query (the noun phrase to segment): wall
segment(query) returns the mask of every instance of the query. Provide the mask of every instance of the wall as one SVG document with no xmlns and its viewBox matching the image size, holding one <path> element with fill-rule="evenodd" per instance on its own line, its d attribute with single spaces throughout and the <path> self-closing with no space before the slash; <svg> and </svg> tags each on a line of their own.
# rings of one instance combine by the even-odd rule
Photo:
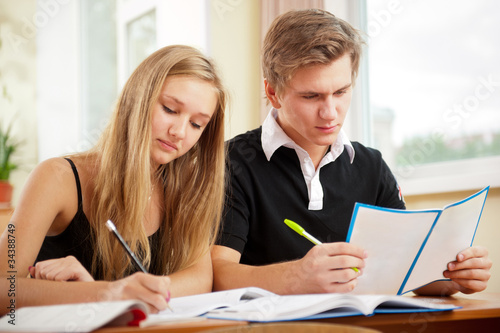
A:
<svg viewBox="0 0 500 333">
<path fill-rule="evenodd" d="M 12 120 L 13 122 L 12 133 L 17 141 L 22 143 L 12 160 L 20 165 L 19 169 L 12 172 L 10 181 L 14 186 L 14 205 L 17 200 L 28 174 L 38 161 L 37 134 L 36 91 L 36 34 L 37 26 L 43 24 L 45 16 L 41 13 L 36 14 L 36 0 L 16 1 L 0 0 L 0 37 L 3 45 L 0 51 L 0 87 L 6 87 L 9 98 L 5 99 L 0 93 L 0 122 L 3 127 Z"/>
<path fill-rule="evenodd" d="M 81 31 L 80 27 L 81 13 L 81 5 L 79 1 L 58 1 L 62 4 L 55 1 L 51 2 L 57 8 L 43 28 L 37 30 L 37 69 L 38 73 L 37 84 L 37 107 L 39 139 L 39 161 L 77 151 L 82 143 L 80 139 L 83 102 L 81 94 L 82 84 L 80 79 L 82 70 L 81 63 L 82 52 L 81 45 Z"/>
<path fill-rule="evenodd" d="M 492 275 L 489 282 L 487 292 L 500 292 L 500 243 L 498 239 L 500 232 L 500 188 L 492 188 L 489 192 L 483 211 L 482 217 L 478 227 L 474 241 L 474 245 L 479 245 L 487 247 L 490 257 L 494 264 L 491 270 Z M 461 200 L 476 192 L 473 190 L 471 191 L 465 191 L 427 195 L 411 196 L 405 197 L 408 209 L 416 209 L 441 208 L 446 205 Z"/>
<path fill-rule="evenodd" d="M 231 96 L 231 102 L 226 124 L 226 138 L 230 138 L 260 125 L 259 112 L 260 102 L 264 95 L 260 91 L 260 40 L 259 1 L 225 0 L 211 0 L 210 5 L 210 54 L 215 60 L 222 73 L 224 82 Z"/>
</svg>

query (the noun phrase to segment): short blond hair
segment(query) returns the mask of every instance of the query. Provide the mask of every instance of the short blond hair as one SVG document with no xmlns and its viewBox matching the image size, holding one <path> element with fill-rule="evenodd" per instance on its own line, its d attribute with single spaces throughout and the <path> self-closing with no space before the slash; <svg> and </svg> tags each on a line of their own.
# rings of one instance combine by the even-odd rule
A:
<svg viewBox="0 0 500 333">
<path fill-rule="evenodd" d="M 282 91 L 297 70 L 308 65 L 321 64 L 328 64 L 349 52 L 351 60 L 353 85 L 357 75 L 362 51 L 363 39 L 359 31 L 355 29 L 348 23 L 323 10 L 314 9 L 296 10 L 287 12 L 277 17 L 271 25 L 264 40 L 262 54 L 262 65 L 264 77 L 271 86 L 278 92 Z"/>
</svg>

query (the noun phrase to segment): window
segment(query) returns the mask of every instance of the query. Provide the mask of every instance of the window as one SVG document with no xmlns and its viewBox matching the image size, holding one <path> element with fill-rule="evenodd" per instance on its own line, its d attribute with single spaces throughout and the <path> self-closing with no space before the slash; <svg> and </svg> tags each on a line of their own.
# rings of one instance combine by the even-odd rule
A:
<svg viewBox="0 0 500 333">
<path fill-rule="evenodd" d="M 414 194 L 471 189 L 488 185 L 500 186 L 500 82 L 500 45 L 497 40 L 500 24 L 496 14 L 500 12 L 500 3 L 496 1 L 480 0 L 434 1 L 430 0 L 408 1 L 371 0 L 366 2 L 366 28 L 368 36 L 369 80 L 369 101 L 372 124 L 372 145 L 381 151 L 407 194 Z"/>
<path fill-rule="evenodd" d="M 188 44 L 206 51 L 208 47 L 208 0 L 165 1 L 161 0 L 79 0 L 62 2 L 56 6 L 38 8 L 35 16 L 48 19 L 36 30 L 37 48 L 37 103 L 39 160 L 85 150 L 93 147 L 107 123 L 119 92 L 135 67 L 147 56 L 160 47 L 172 44 Z M 48 8 L 54 12 L 47 13 Z"/>
<path fill-rule="evenodd" d="M 105 126 L 114 106 L 117 93 L 116 42 L 116 23 L 115 19 L 116 2 L 108 0 L 88 0 L 79 2 L 79 15 L 80 19 L 78 33 L 81 39 L 81 45 L 79 49 L 79 64 L 81 68 L 75 79 L 79 80 L 80 97 L 81 101 L 80 129 L 78 144 L 68 152 L 79 151 L 89 149 L 96 143 Z"/>
<path fill-rule="evenodd" d="M 130 75 L 135 69 L 145 58 L 156 50 L 156 14 L 154 9 L 153 11 L 148 12 L 128 23 L 127 28 L 127 51 L 128 55 L 127 60 L 127 74 Z"/>
<path fill-rule="evenodd" d="M 196 47 L 206 52 L 208 48 L 208 0 L 192 0 L 174 1 L 152 0 L 117 0 L 117 23 L 118 57 L 117 61 L 118 69 L 118 88 L 121 89 L 133 71 L 145 58 L 158 49 L 167 45 L 184 44 Z"/>
</svg>

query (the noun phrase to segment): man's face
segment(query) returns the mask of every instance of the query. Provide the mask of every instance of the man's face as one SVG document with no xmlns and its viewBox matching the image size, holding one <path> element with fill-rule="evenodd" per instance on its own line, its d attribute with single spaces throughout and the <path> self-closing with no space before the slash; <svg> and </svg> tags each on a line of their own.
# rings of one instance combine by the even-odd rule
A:
<svg viewBox="0 0 500 333">
<path fill-rule="evenodd" d="M 312 156 L 315 152 L 323 155 L 328 146 L 335 142 L 345 119 L 351 100 L 352 92 L 351 63 L 349 55 L 345 55 L 327 65 L 320 64 L 304 67 L 298 70 L 281 93 L 270 96 L 269 91 L 270 87 L 266 84 L 266 90 L 273 106 L 278 110 L 278 122 L 287 135 Z"/>
</svg>

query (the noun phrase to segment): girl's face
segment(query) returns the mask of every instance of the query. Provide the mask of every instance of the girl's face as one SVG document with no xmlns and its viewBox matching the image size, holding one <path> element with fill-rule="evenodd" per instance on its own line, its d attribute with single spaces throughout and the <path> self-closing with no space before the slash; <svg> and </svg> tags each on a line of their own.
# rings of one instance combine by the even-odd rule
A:
<svg viewBox="0 0 500 333">
<path fill-rule="evenodd" d="M 182 75 L 168 76 L 164 83 L 159 97 L 152 111 L 152 141 L 151 154 L 153 163 L 157 165 L 166 164 L 175 159 L 183 155 L 187 152 L 196 144 L 215 111 L 217 104 L 217 93 L 215 88 L 211 83 L 195 77 Z"/>
</svg>

